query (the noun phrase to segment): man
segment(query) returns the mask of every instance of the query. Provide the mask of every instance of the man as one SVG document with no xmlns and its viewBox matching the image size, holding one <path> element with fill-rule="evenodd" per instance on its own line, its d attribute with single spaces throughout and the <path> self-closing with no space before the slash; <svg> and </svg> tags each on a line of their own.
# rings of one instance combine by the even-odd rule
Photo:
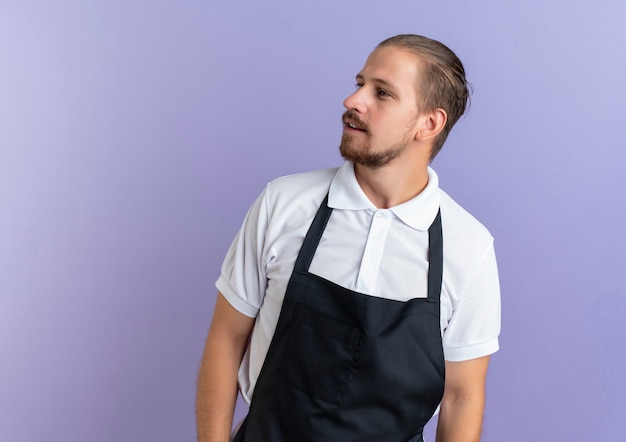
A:
<svg viewBox="0 0 626 442">
<path fill-rule="evenodd" d="M 500 297 L 493 241 L 487 230 L 438 188 L 438 177 L 428 165 L 441 148 L 450 130 L 465 110 L 469 94 L 463 66 L 454 53 L 440 43 L 417 35 L 398 35 L 379 44 L 356 77 L 357 90 L 344 101 L 343 132 L 339 151 L 347 161 L 341 168 L 283 177 L 270 183 L 251 208 L 226 257 L 217 286 L 219 292 L 198 380 L 197 415 L 199 441 L 229 441 L 238 386 L 251 411 L 233 436 L 235 441 L 422 441 L 422 429 L 441 403 L 437 432 L 438 442 L 479 441 L 481 431 L 486 373 L 490 354 L 497 352 L 500 323 Z"/>
</svg>

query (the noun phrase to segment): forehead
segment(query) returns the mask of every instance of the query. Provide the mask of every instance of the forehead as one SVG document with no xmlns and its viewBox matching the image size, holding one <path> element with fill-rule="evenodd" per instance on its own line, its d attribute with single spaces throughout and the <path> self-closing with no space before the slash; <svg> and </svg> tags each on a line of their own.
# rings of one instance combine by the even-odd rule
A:
<svg viewBox="0 0 626 442">
<path fill-rule="evenodd" d="M 401 91 L 409 92 L 417 92 L 417 86 L 420 73 L 420 63 L 418 57 L 407 49 L 391 46 L 386 46 L 374 50 L 370 55 L 358 76 L 363 78 L 365 81 L 372 80 L 376 80 L 388 83 L 394 86 Z"/>
</svg>

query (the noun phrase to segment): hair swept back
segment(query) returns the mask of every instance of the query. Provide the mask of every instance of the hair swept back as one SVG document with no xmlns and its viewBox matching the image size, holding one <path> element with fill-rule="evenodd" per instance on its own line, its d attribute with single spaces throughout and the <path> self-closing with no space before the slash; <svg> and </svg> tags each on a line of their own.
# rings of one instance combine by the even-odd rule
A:
<svg viewBox="0 0 626 442">
<path fill-rule="evenodd" d="M 392 46 L 407 49 L 419 58 L 422 66 L 421 77 L 418 84 L 420 92 L 419 103 L 421 107 L 420 111 L 427 111 L 441 108 L 447 113 L 447 120 L 443 129 L 434 141 L 430 157 L 431 161 L 442 148 L 453 126 L 463 114 L 468 106 L 472 87 L 466 79 L 465 70 L 460 60 L 453 51 L 438 41 L 423 36 L 412 34 L 401 34 L 389 38 L 378 44 L 377 48 Z"/>
</svg>

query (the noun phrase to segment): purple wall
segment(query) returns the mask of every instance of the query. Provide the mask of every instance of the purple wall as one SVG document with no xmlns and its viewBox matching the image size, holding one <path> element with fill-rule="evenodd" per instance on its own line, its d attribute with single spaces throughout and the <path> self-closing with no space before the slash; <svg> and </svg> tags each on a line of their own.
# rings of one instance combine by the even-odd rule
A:
<svg viewBox="0 0 626 442">
<path fill-rule="evenodd" d="M 214 286 L 221 260 L 247 209 L 267 181 L 279 175 L 340 164 L 337 149 L 343 98 L 353 90 L 354 76 L 373 46 L 385 37 L 402 32 L 419 33 L 443 40 L 461 56 L 476 90 L 470 114 L 461 121 L 434 165 L 446 190 L 489 227 L 496 238 L 503 293 L 502 350 L 493 357 L 490 371 L 484 441 L 624 441 L 621 425 L 626 407 L 626 361 L 617 324 L 626 314 L 625 287 L 626 163 L 626 61 L 624 54 L 626 7 L 620 0 L 498 2 L 345 1 L 341 2 L 245 1 L 112 2 L 4 0 L 0 12 L 0 441 L 194 441 L 194 383 L 215 296 Z"/>
</svg>

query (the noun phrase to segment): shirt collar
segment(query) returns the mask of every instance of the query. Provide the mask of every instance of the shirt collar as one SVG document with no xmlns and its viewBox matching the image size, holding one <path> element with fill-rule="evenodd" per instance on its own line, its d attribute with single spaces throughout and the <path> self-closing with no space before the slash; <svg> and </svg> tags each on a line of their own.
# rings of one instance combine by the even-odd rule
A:
<svg viewBox="0 0 626 442">
<path fill-rule="evenodd" d="M 423 231 L 428 229 L 436 216 L 440 202 L 440 195 L 438 189 L 438 177 L 435 171 L 428 167 L 428 184 L 422 192 L 412 199 L 389 209 L 393 213 L 403 222 L 414 229 Z M 343 166 L 339 168 L 330 185 L 328 205 L 333 209 L 350 210 L 378 210 L 363 192 L 356 179 L 352 162 L 346 161 Z"/>
</svg>

